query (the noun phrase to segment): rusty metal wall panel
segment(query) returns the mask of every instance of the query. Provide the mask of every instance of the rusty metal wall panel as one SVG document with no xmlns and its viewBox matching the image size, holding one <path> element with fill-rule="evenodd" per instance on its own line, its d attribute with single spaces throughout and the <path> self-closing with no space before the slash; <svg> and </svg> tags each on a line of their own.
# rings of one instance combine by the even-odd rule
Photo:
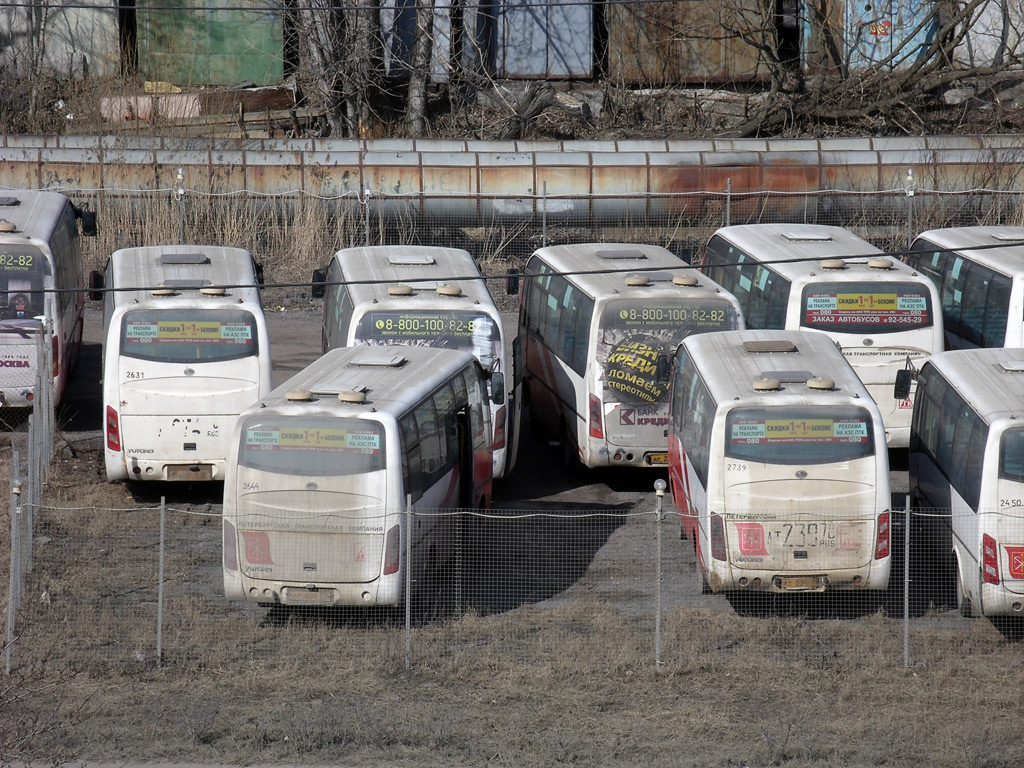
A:
<svg viewBox="0 0 1024 768">
<path fill-rule="evenodd" d="M 928 0 L 883 0 L 879 2 L 863 2 L 848 0 L 836 3 L 819 0 L 809 0 L 801 17 L 801 57 L 803 70 L 809 74 L 821 73 L 848 74 L 881 64 L 893 69 L 905 68 L 913 64 L 938 31 L 938 19 L 933 19 L 927 24 L 922 24 L 936 5 Z"/>
<path fill-rule="evenodd" d="M 306 197 L 326 198 L 341 206 L 371 193 L 368 203 L 375 215 L 421 217 L 483 226 L 499 218 L 523 219 L 546 211 L 553 221 L 630 223 L 649 217 L 681 227 L 721 220 L 729 188 L 733 220 L 855 221 L 858 216 L 877 216 L 879 206 L 905 206 L 904 186 L 908 167 L 914 167 L 916 188 L 929 191 L 930 205 L 969 208 L 996 197 L 1013 204 L 1024 188 L 1024 136 L 922 137 L 884 139 L 697 141 L 671 146 L 690 146 L 690 151 L 667 151 L 665 141 L 650 142 L 646 152 L 616 152 L 616 142 L 561 143 L 561 151 L 521 151 L 530 144 L 510 141 L 505 152 L 448 152 L 451 145 L 417 141 L 417 151 L 381 151 L 375 142 L 336 140 L 277 142 L 204 142 L 158 139 L 113 140 L 109 137 L 0 137 L 0 187 L 57 189 L 69 193 L 129 198 L 170 193 L 178 167 L 185 168 L 186 186 L 197 194 L 253 196 L 296 201 Z"/>
<path fill-rule="evenodd" d="M 170 82 L 176 85 L 228 85 L 248 81 L 261 86 L 278 84 L 283 81 L 283 27 L 281 6 L 277 0 L 184 0 L 170 7 L 164 0 L 136 0 L 138 35 L 138 68 L 145 80 Z"/>
<path fill-rule="evenodd" d="M 590 4 L 562 3 L 557 0 L 505 0 L 498 9 L 498 49 L 496 57 L 497 76 L 515 78 L 558 79 L 563 78 L 588 79 L 593 76 L 593 12 Z"/>
<path fill-rule="evenodd" d="M 678 2 L 610 4 L 606 6 L 608 37 L 609 76 L 612 81 L 647 85 L 762 80 L 768 74 L 757 49 L 741 40 L 740 34 L 761 36 L 757 1 L 752 0 L 682 0 Z"/>
</svg>

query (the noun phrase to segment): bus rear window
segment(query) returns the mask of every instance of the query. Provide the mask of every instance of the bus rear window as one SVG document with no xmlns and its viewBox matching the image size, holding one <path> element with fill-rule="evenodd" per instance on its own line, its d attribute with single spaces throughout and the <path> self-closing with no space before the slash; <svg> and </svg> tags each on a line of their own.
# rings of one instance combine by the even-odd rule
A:
<svg viewBox="0 0 1024 768">
<path fill-rule="evenodd" d="M 164 310 L 137 310 L 127 312 L 122 319 L 121 338 L 121 354 L 128 357 L 159 362 L 213 362 L 233 360 L 258 354 L 257 326 L 253 315 L 243 310 L 168 309 Z"/>
<path fill-rule="evenodd" d="M 817 283 L 806 286 L 803 291 L 801 326 L 825 331 L 851 333 L 891 333 L 929 327 L 933 325 L 933 310 L 929 290 L 916 282 L 851 282 Z"/>
<path fill-rule="evenodd" d="M 239 464 L 254 469 L 290 475 L 313 476 L 332 476 L 358 474 L 385 469 L 385 436 L 383 426 L 377 421 L 327 417 L 315 419 L 278 419 L 263 420 L 253 417 L 243 425 L 239 448 Z"/>
<path fill-rule="evenodd" d="M 480 312 L 433 310 L 417 311 L 371 311 L 363 315 L 358 322 L 355 338 L 361 342 L 384 345 L 418 344 L 424 346 L 462 350 L 474 354 L 484 368 L 490 368 L 500 347 L 500 333 L 496 322 L 487 314 Z"/>
<path fill-rule="evenodd" d="M 732 306 L 721 300 L 678 300 L 669 302 L 653 298 L 647 301 L 622 299 L 607 302 L 601 314 L 599 338 L 595 356 L 604 373 L 605 401 L 645 405 L 668 401 L 668 378 L 672 359 L 679 344 L 691 333 L 737 329 L 738 315 Z"/>
<path fill-rule="evenodd" d="M 0 243 L 0 319 L 25 319 L 44 314 L 44 279 L 50 272 L 49 262 L 40 250 L 34 246 L 9 243 Z"/>
<path fill-rule="evenodd" d="M 726 423 L 725 455 L 730 458 L 767 464 L 823 464 L 846 461 L 872 456 L 875 452 L 872 418 L 866 410 L 855 407 L 762 407 L 736 408 L 729 412 Z"/>
</svg>

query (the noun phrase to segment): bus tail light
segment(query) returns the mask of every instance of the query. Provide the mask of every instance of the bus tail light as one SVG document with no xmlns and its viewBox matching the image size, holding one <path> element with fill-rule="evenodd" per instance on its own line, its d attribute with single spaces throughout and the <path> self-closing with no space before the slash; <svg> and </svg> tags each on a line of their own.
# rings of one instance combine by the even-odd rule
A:
<svg viewBox="0 0 1024 768">
<path fill-rule="evenodd" d="M 711 554 L 714 559 L 722 561 L 726 561 L 726 548 L 724 522 L 722 518 L 716 514 L 711 514 L 710 521 Z"/>
<path fill-rule="evenodd" d="M 108 449 L 119 452 L 121 449 L 121 444 L 119 432 L 118 415 L 116 411 L 112 406 L 108 406 L 106 410 L 106 422 L 107 444 Z"/>
<path fill-rule="evenodd" d="M 383 575 L 390 575 L 398 572 L 400 564 L 401 540 L 400 525 L 396 525 L 388 531 L 386 539 Z"/>
<path fill-rule="evenodd" d="M 594 395 L 590 395 L 589 424 L 589 433 L 591 438 L 603 439 L 603 430 L 601 400 Z"/>
<path fill-rule="evenodd" d="M 506 409 L 503 405 L 495 414 L 494 430 L 493 449 L 497 450 L 505 447 L 506 437 Z"/>
<path fill-rule="evenodd" d="M 229 522 L 225 521 L 223 529 L 223 563 L 226 570 L 234 571 L 238 571 L 237 544 L 236 535 L 234 526 Z"/>
<path fill-rule="evenodd" d="M 878 515 L 877 526 L 877 533 L 875 553 L 875 560 L 883 559 L 889 556 L 890 552 L 890 512 L 886 511 Z"/>
<path fill-rule="evenodd" d="M 1000 582 L 999 574 L 998 547 L 996 541 L 991 535 L 984 534 L 982 544 L 982 570 L 983 582 L 998 585 Z"/>
</svg>

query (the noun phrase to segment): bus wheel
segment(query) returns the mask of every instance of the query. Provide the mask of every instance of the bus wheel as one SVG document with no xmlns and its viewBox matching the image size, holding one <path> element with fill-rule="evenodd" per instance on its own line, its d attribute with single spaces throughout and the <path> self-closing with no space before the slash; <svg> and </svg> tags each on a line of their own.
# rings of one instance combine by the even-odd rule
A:
<svg viewBox="0 0 1024 768">
<path fill-rule="evenodd" d="M 573 439 L 569 434 L 568 428 L 563 424 L 560 433 L 560 447 L 561 463 L 567 474 L 571 475 L 577 472 L 581 467 L 578 450 Z"/>
</svg>

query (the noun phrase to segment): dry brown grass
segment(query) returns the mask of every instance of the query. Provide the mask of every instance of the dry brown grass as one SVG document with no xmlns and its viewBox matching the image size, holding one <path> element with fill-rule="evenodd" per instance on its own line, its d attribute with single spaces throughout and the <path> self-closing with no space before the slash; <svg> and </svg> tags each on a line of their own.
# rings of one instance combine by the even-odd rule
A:
<svg viewBox="0 0 1024 768">
<path fill-rule="evenodd" d="M 95 450 L 60 460 L 48 496 L 15 655 L 17 669 L 35 670 L 36 682 L 16 705 L 22 711 L 55 710 L 62 728 L 32 735 L 19 754 L 40 759 L 59 754 L 90 762 L 163 760 L 231 764 L 272 763 L 380 766 L 575 765 L 735 768 L 742 766 L 907 766 L 1017 768 L 1024 760 L 1019 717 L 1024 668 L 1019 645 L 1008 643 L 985 621 L 949 623 L 933 615 L 913 621 L 911 669 L 902 668 L 902 625 L 878 615 L 855 621 L 739 617 L 727 612 L 678 607 L 663 617 L 662 667 L 655 667 L 651 617 L 632 618 L 607 601 L 586 597 L 527 605 L 514 610 L 417 625 L 412 632 L 412 670 L 405 670 L 405 633 L 400 621 L 361 612 L 274 619 L 266 611 L 226 604 L 219 593 L 219 523 L 210 489 L 194 488 L 169 501 L 162 664 L 155 657 L 158 520 L 152 491 L 129 494 L 123 485 L 96 481 L 101 460 Z"/>
</svg>

